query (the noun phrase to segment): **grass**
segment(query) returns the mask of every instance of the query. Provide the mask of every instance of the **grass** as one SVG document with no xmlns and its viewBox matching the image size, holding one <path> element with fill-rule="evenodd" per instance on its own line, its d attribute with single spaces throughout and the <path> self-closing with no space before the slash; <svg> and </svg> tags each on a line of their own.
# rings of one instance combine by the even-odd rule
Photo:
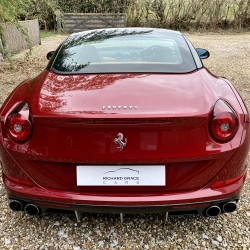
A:
<svg viewBox="0 0 250 250">
<path fill-rule="evenodd" d="M 40 38 L 44 38 L 54 36 L 58 33 L 51 31 L 49 31 L 41 30 L 40 33 Z"/>
</svg>

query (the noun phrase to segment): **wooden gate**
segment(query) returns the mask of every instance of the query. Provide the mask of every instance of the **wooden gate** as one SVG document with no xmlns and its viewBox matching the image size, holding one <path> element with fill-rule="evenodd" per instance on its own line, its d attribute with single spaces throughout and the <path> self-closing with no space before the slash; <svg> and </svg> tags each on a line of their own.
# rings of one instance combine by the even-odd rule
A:
<svg viewBox="0 0 250 250">
<path fill-rule="evenodd" d="M 64 24 L 64 32 L 67 33 L 79 32 L 81 31 L 94 29 L 105 28 L 126 27 L 126 14 L 122 13 L 65 13 L 63 14 Z"/>
</svg>

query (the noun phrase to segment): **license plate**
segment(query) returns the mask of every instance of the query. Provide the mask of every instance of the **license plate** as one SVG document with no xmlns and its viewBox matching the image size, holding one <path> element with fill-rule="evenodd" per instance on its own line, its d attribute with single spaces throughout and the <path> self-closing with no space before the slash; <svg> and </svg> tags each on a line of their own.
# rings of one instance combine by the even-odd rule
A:
<svg viewBox="0 0 250 250">
<path fill-rule="evenodd" d="M 103 166 L 77 166 L 76 172 L 77 176 L 77 186 L 165 186 L 165 165 L 135 165 L 123 166 L 105 165 Z"/>
</svg>

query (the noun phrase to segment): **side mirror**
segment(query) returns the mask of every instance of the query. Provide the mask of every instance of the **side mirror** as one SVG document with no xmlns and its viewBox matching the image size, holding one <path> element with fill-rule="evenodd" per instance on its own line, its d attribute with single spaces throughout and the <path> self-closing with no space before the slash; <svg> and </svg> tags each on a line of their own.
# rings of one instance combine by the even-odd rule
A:
<svg viewBox="0 0 250 250">
<path fill-rule="evenodd" d="M 51 51 L 47 53 L 46 57 L 49 61 L 50 60 L 55 51 Z"/>
<path fill-rule="evenodd" d="M 207 59 L 210 55 L 209 51 L 205 50 L 207 49 L 197 48 L 196 51 L 198 54 L 201 60 L 202 59 Z"/>
</svg>

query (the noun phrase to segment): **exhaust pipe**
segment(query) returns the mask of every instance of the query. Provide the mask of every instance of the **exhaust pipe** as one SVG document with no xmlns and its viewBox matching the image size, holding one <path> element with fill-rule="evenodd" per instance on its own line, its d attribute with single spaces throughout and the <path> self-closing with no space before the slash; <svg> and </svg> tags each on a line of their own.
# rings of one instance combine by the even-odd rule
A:
<svg viewBox="0 0 250 250">
<path fill-rule="evenodd" d="M 206 211 L 206 215 L 209 217 L 218 217 L 216 216 L 220 215 L 221 211 L 220 207 L 216 205 L 214 205 L 209 207 L 208 207 Z"/>
<path fill-rule="evenodd" d="M 11 200 L 9 204 L 10 209 L 13 211 L 17 212 L 22 210 L 23 208 L 23 206 L 21 202 L 17 200 Z"/>
<path fill-rule="evenodd" d="M 228 213 L 233 212 L 237 209 L 237 206 L 236 201 L 230 201 L 228 202 L 223 205 L 223 211 L 226 212 L 230 212 Z"/>
<path fill-rule="evenodd" d="M 40 210 L 38 209 L 40 208 L 33 204 L 27 204 L 24 209 L 24 211 L 28 214 L 32 216 L 38 215 Z"/>
</svg>

